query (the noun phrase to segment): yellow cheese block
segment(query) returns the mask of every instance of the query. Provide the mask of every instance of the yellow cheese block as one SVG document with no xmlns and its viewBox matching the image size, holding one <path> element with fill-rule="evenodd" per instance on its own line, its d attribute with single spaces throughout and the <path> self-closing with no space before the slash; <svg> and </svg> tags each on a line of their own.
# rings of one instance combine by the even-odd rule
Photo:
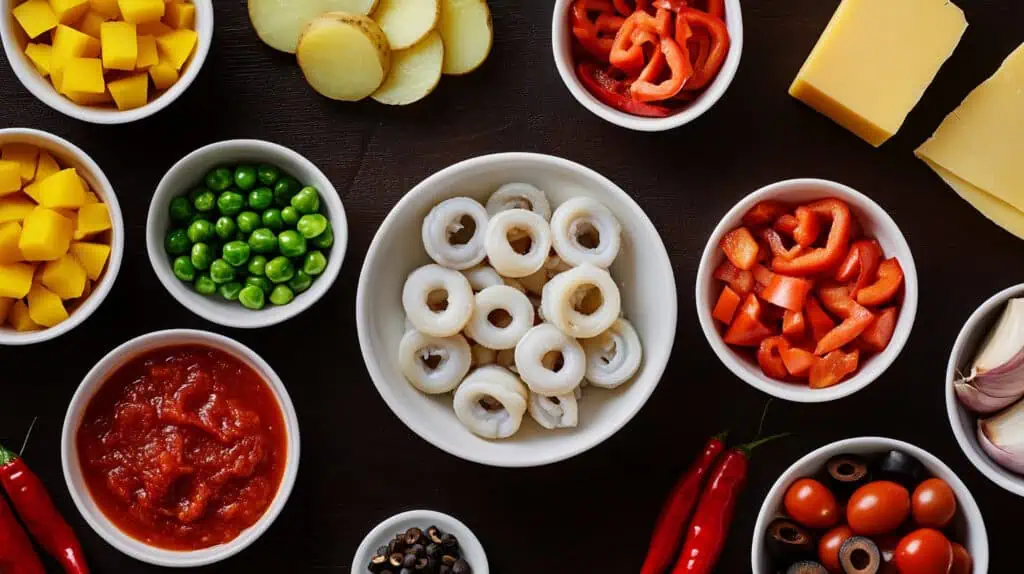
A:
<svg viewBox="0 0 1024 574">
<path fill-rule="evenodd" d="M 52 46 L 48 44 L 35 43 L 31 43 L 26 46 L 25 51 L 26 56 L 30 59 L 38 71 L 45 77 L 49 76 L 51 66 Z"/>
<path fill-rule="evenodd" d="M 23 194 L 19 193 L 0 198 L 0 224 L 11 222 L 22 222 L 36 206 L 35 202 Z"/>
<path fill-rule="evenodd" d="M 95 281 L 99 280 L 111 252 L 111 248 L 107 245 L 97 243 L 79 242 L 73 242 L 70 247 L 70 253 L 75 256 L 85 269 L 89 279 Z"/>
<path fill-rule="evenodd" d="M 40 282 L 63 299 L 74 299 L 82 296 L 87 278 L 85 269 L 74 256 L 67 254 L 56 260 L 43 265 L 39 277 Z"/>
<path fill-rule="evenodd" d="M 11 10 L 14 18 L 30 38 L 34 39 L 44 33 L 58 26 L 57 16 L 47 0 L 28 0 Z"/>
<path fill-rule="evenodd" d="M 13 307 L 15 300 L 10 298 L 4 298 L 0 297 L 0 326 L 3 326 L 6 322 L 11 310 Z"/>
<path fill-rule="evenodd" d="M 0 297 L 6 297 L 19 299 L 26 296 L 31 287 L 35 266 L 25 263 L 12 263 L 10 264 L 0 264 Z"/>
<path fill-rule="evenodd" d="M 29 315 L 34 323 L 47 327 L 53 327 L 68 318 L 68 314 L 59 295 L 55 293 L 38 283 L 34 283 L 26 297 L 29 310 Z"/>
<path fill-rule="evenodd" d="M 74 222 L 53 210 L 42 207 L 37 207 L 24 219 L 22 232 L 19 242 L 19 248 L 27 261 L 46 261 L 55 260 L 68 252 L 74 228 Z"/>
<path fill-rule="evenodd" d="M 0 224 L 0 264 L 7 264 L 22 261 L 23 257 L 18 247 L 21 231 L 21 226 L 19 222 L 11 222 Z"/>
<path fill-rule="evenodd" d="M 10 312 L 10 324 L 15 330 L 21 332 L 37 330 L 42 327 L 31 320 L 28 307 L 25 301 L 19 299 L 15 303 Z"/>
<path fill-rule="evenodd" d="M 954 51 L 967 26 L 963 11 L 947 0 L 843 0 L 789 90 L 792 95 L 877 147 L 896 133 L 944 63 Z"/>
<path fill-rule="evenodd" d="M 62 91 L 63 68 L 66 62 L 73 57 L 92 58 L 99 57 L 101 50 L 101 45 L 99 39 L 82 33 L 76 29 L 63 25 L 59 25 L 54 33 L 52 47 L 50 74 L 54 85 L 58 91 Z"/>
<path fill-rule="evenodd" d="M 22 185 L 21 172 L 21 165 L 15 161 L 10 161 L 0 160 L 0 197 L 20 190 Z"/>
<path fill-rule="evenodd" d="M 135 69 L 138 52 L 138 43 L 136 35 L 136 24 L 124 22 L 104 22 L 101 31 L 102 59 L 104 68 L 130 71 Z"/>
</svg>

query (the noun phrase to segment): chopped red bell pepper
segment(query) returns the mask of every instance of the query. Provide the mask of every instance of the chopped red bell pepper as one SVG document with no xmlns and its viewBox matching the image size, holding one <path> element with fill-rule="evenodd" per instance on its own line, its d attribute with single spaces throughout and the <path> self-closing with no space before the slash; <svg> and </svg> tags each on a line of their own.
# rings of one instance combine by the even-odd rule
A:
<svg viewBox="0 0 1024 574">
<path fill-rule="evenodd" d="M 814 353 L 820 356 L 825 355 L 842 347 L 855 340 L 871 323 L 874 319 L 874 314 L 853 300 L 845 286 L 828 286 L 820 288 L 818 293 L 825 307 L 844 320 L 831 330 L 818 341 Z"/>
<path fill-rule="evenodd" d="M 835 385 L 848 375 L 856 371 L 859 361 L 859 349 L 846 353 L 840 350 L 834 350 L 825 356 L 815 360 L 809 371 L 809 383 L 811 388 L 819 389 Z"/>
<path fill-rule="evenodd" d="M 657 105 L 644 103 L 633 100 L 629 96 L 608 87 L 611 86 L 619 86 L 625 91 L 624 85 L 612 78 L 593 61 L 582 61 L 577 66 L 577 75 L 588 91 L 603 103 L 617 110 L 635 115 L 647 117 L 667 117 L 675 113 L 671 109 Z"/>
<path fill-rule="evenodd" d="M 756 264 L 751 271 L 755 283 L 764 287 L 768 286 L 776 275 L 772 271 L 762 265 Z"/>
<path fill-rule="evenodd" d="M 759 233 L 761 237 L 768 243 L 770 251 L 773 256 L 780 257 L 787 259 L 792 259 L 800 255 L 805 251 L 805 247 L 798 244 L 788 249 L 785 246 L 782 238 L 776 230 L 769 228 L 762 228 Z"/>
<path fill-rule="evenodd" d="M 760 345 L 761 341 L 773 335 L 773 331 L 761 322 L 760 318 L 761 312 L 761 307 L 760 303 L 755 295 L 749 293 L 734 318 L 724 336 L 724 340 L 727 344 L 739 346 L 756 347 Z"/>
<path fill-rule="evenodd" d="M 773 200 L 764 200 L 759 202 L 746 213 L 743 217 L 742 222 L 745 226 L 752 227 L 756 227 L 773 224 L 778 218 L 784 215 L 788 212 L 788 206 L 781 202 Z"/>
<path fill-rule="evenodd" d="M 856 293 L 856 302 L 866 306 L 878 306 L 889 302 L 896 296 L 903 283 L 904 275 L 897 259 L 891 258 L 880 263 L 877 271 L 878 279 L 872 284 L 865 286 Z"/>
<path fill-rule="evenodd" d="M 627 17 L 639 10 L 647 11 L 650 0 L 636 0 L 634 8 L 627 0 L 611 0 L 614 6 L 616 11 L 623 16 Z"/>
<path fill-rule="evenodd" d="M 778 217 L 773 224 L 773 229 L 781 233 L 792 237 L 799 224 L 799 222 L 794 215 L 786 213 Z"/>
<path fill-rule="evenodd" d="M 790 346 L 789 348 L 781 350 L 780 354 L 787 371 L 791 376 L 802 378 L 806 377 L 817 358 L 809 351 L 802 348 Z"/>
<path fill-rule="evenodd" d="M 825 312 L 818 301 L 813 295 L 809 295 L 805 303 L 804 312 L 806 320 L 810 324 L 812 337 L 815 342 L 819 341 L 829 332 L 835 327 L 835 323 L 831 317 Z"/>
<path fill-rule="evenodd" d="M 681 47 L 673 38 L 663 36 L 660 40 L 659 49 L 662 56 L 670 71 L 670 77 L 662 81 L 655 83 L 657 78 L 660 74 L 657 55 L 652 58 L 637 80 L 630 85 L 630 93 L 634 99 L 640 102 L 649 102 L 662 101 L 672 98 L 682 90 L 684 86 L 695 74 L 685 47 Z"/>
<path fill-rule="evenodd" d="M 791 340 L 798 340 L 804 337 L 806 330 L 806 321 L 803 311 L 796 311 L 786 310 L 783 317 L 782 332 L 785 336 Z"/>
<path fill-rule="evenodd" d="M 798 224 L 793 233 L 793 237 L 797 244 L 806 247 L 812 246 L 817 239 L 821 229 L 821 222 L 819 216 L 813 211 L 805 206 L 801 206 L 796 209 L 795 214 Z"/>
<path fill-rule="evenodd" d="M 680 20 L 685 21 L 690 28 L 698 27 L 706 30 L 711 41 L 709 54 L 704 62 L 699 62 L 700 66 L 694 66 L 693 78 L 686 85 L 686 90 L 698 90 L 707 86 L 718 74 L 728 54 L 730 45 L 730 37 L 727 27 L 721 18 L 702 11 L 687 7 L 683 7 L 677 17 L 676 24 L 677 30 L 680 25 Z"/>
<path fill-rule="evenodd" d="M 754 285 L 754 277 L 750 270 L 742 270 L 738 268 L 729 261 L 725 260 L 714 270 L 713 277 L 728 284 L 736 293 L 742 296 L 751 292 Z"/>
<path fill-rule="evenodd" d="M 723 289 L 712 313 L 713 318 L 722 322 L 727 325 L 731 323 L 738 307 L 741 301 L 741 296 L 727 285 Z"/>
<path fill-rule="evenodd" d="M 788 372 L 780 353 L 791 346 L 783 336 L 774 336 L 765 339 L 760 343 L 757 354 L 757 360 L 764 373 L 768 376 L 777 379 L 784 379 Z"/>
<path fill-rule="evenodd" d="M 726 234 L 722 239 L 720 245 L 728 259 L 737 267 L 745 270 L 749 270 L 756 264 L 759 248 L 758 244 L 749 230 L 745 227 L 739 227 Z"/>
<path fill-rule="evenodd" d="M 635 19 L 631 15 L 621 27 L 615 37 L 608 59 L 611 64 L 627 73 L 636 74 L 643 70 L 645 65 L 645 57 L 643 46 L 647 44 L 658 45 L 659 39 L 654 31 L 638 27 Z M 646 14 L 639 12 L 635 14 Z"/>
<path fill-rule="evenodd" d="M 846 283 L 854 280 L 856 275 L 856 281 L 850 293 L 855 298 L 858 291 L 868 285 L 875 279 L 878 268 L 883 255 L 881 248 L 876 240 L 860 240 L 853 243 L 849 253 L 836 272 L 836 280 Z"/>
<path fill-rule="evenodd" d="M 830 271 L 841 263 L 847 254 L 850 238 L 852 216 L 847 204 L 839 199 L 830 198 L 817 201 L 806 206 L 810 211 L 823 218 L 831 219 L 832 223 L 825 247 L 815 249 L 808 253 L 790 260 L 779 257 L 773 258 L 772 267 L 775 272 L 789 275 L 804 276 Z"/>
<path fill-rule="evenodd" d="M 895 329 L 899 313 L 899 309 L 895 307 L 889 307 L 877 313 L 875 319 L 861 335 L 859 340 L 866 349 L 877 352 L 883 351 L 887 346 L 891 340 Z"/>
<path fill-rule="evenodd" d="M 716 17 L 724 21 L 725 19 L 725 0 L 707 0 L 707 12 L 711 15 Z"/>
<path fill-rule="evenodd" d="M 623 19 L 615 15 L 613 6 L 609 0 L 575 0 L 572 6 L 572 29 L 574 35 L 582 47 L 590 54 L 606 62 L 613 44 L 615 35 L 623 23 Z"/>
<path fill-rule="evenodd" d="M 776 273 L 760 295 L 766 301 L 787 310 L 794 311 L 802 311 L 807 297 L 813 287 L 813 283 L 805 279 L 790 277 Z"/>
</svg>

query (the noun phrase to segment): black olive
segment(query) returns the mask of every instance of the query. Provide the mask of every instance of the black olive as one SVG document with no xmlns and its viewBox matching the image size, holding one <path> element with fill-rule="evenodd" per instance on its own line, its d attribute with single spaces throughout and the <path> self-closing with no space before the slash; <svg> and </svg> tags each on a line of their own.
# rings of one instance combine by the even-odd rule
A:
<svg viewBox="0 0 1024 574">
<path fill-rule="evenodd" d="M 452 567 L 452 574 L 471 574 L 471 569 L 469 565 L 466 561 L 462 560 L 458 560 Z"/>
<path fill-rule="evenodd" d="M 445 554 L 441 559 L 442 564 L 450 567 L 454 565 L 457 559 L 453 555 Z"/>
<path fill-rule="evenodd" d="M 856 536 L 847 539 L 841 547 L 839 553 L 839 562 L 845 574 L 877 574 L 882 564 L 882 558 L 878 547 L 870 538 Z"/>
<path fill-rule="evenodd" d="M 397 552 L 390 555 L 389 559 L 390 565 L 396 567 L 400 567 L 402 563 L 404 558 L 403 554 Z"/>
<path fill-rule="evenodd" d="M 399 574 L 414 574 L 414 571 L 410 568 L 402 568 L 399 572 Z"/>
<path fill-rule="evenodd" d="M 406 552 L 415 554 L 417 557 L 421 557 L 425 555 L 425 547 L 421 544 L 417 543 L 407 548 Z"/>
<path fill-rule="evenodd" d="M 425 548 L 425 552 L 428 557 L 440 557 L 441 553 L 441 548 L 438 544 L 434 543 L 429 543 Z"/>
<path fill-rule="evenodd" d="M 422 571 L 427 570 L 430 563 L 427 558 L 421 558 L 416 561 L 415 567 L 414 567 L 416 571 Z"/>
<path fill-rule="evenodd" d="M 404 538 L 405 543 L 410 546 L 419 543 L 423 537 L 423 533 L 421 529 L 413 527 L 406 531 Z"/>
<path fill-rule="evenodd" d="M 913 457 L 901 451 L 891 450 L 878 463 L 877 478 L 897 482 L 912 491 L 921 481 L 924 473 L 924 469 L 920 462 Z"/>
<path fill-rule="evenodd" d="M 409 568 L 414 567 L 417 560 L 416 555 L 410 552 L 406 554 L 403 558 L 401 566 Z"/>
<path fill-rule="evenodd" d="M 388 556 L 384 555 L 377 555 L 372 557 L 369 565 L 368 570 L 373 573 L 378 573 L 383 571 L 387 567 L 388 563 Z"/>
<path fill-rule="evenodd" d="M 396 538 L 390 541 L 388 545 L 388 551 L 389 555 L 396 553 L 402 553 L 406 546 L 403 539 L 400 533 Z"/>
<path fill-rule="evenodd" d="M 786 570 L 786 574 L 828 574 L 828 571 L 825 567 L 818 563 L 813 561 L 801 561 L 792 565 Z"/>
<path fill-rule="evenodd" d="M 848 498 L 856 489 L 870 481 L 870 474 L 868 464 L 862 457 L 855 455 L 839 455 L 829 460 L 826 465 L 829 485 L 834 493 L 841 498 Z"/>
<path fill-rule="evenodd" d="M 455 536 L 449 533 L 444 533 L 441 538 L 441 543 L 446 549 L 455 547 L 459 544 Z"/>
<path fill-rule="evenodd" d="M 766 533 L 766 548 L 769 554 L 778 561 L 789 563 L 806 557 L 810 557 L 814 555 L 815 548 L 813 539 L 803 527 L 791 520 L 779 518 L 775 520 L 770 524 Z"/>
<path fill-rule="evenodd" d="M 438 574 L 451 574 L 451 566 L 443 564 L 439 566 L 438 570 Z"/>
<path fill-rule="evenodd" d="M 426 534 L 430 541 L 436 544 L 440 544 L 442 540 L 441 539 L 442 534 L 440 530 L 435 526 L 431 526 L 427 529 Z"/>
</svg>

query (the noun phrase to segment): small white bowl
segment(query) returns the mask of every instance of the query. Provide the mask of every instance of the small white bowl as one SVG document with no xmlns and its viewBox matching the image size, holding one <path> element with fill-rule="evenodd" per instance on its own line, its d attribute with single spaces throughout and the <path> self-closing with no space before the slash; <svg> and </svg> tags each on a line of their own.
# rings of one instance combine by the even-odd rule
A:
<svg viewBox="0 0 1024 574">
<path fill-rule="evenodd" d="M 178 81 L 157 98 L 138 108 L 122 111 L 114 108 L 80 105 L 57 92 L 49 78 L 42 76 L 23 51 L 30 40 L 10 13 L 21 0 L 0 0 L 0 34 L 7 57 L 15 74 L 24 86 L 43 103 L 55 110 L 75 119 L 96 124 L 120 124 L 132 122 L 148 117 L 165 108 L 178 98 L 194 81 L 205 61 L 211 45 L 214 26 L 213 0 L 191 0 L 196 7 L 195 26 L 198 38 L 194 53 L 185 65 Z"/>
<path fill-rule="evenodd" d="M 298 419 L 289 395 L 282 381 L 269 365 L 251 349 L 232 339 L 215 333 L 193 330 L 166 330 L 146 334 L 130 340 L 111 351 L 90 370 L 74 394 L 65 417 L 61 440 L 61 460 L 66 483 L 76 507 L 92 529 L 117 550 L 140 561 L 166 567 L 197 567 L 218 562 L 236 554 L 250 545 L 268 529 L 286 504 L 295 482 L 300 461 L 300 441 Z M 195 551 L 174 551 L 151 546 L 126 534 L 110 521 L 94 501 L 82 476 L 77 445 L 76 435 L 89 402 L 110 375 L 127 362 L 140 354 L 159 348 L 179 345 L 201 345 L 215 348 L 239 359 L 261 376 L 275 397 L 285 422 L 287 441 L 287 458 L 280 485 L 272 502 L 260 519 L 230 542 Z"/>
<path fill-rule="evenodd" d="M 70 331 L 82 323 L 95 312 L 110 292 L 119 272 L 124 251 L 125 235 L 123 218 L 116 195 L 108 179 L 98 165 L 81 149 L 64 139 L 49 133 L 33 129 L 21 128 L 0 129 L 0 146 L 11 143 L 24 143 L 33 145 L 50 153 L 62 166 L 76 168 L 80 176 L 86 180 L 90 187 L 108 207 L 113 229 L 109 232 L 111 252 L 103 274 L 86 299 L 71 312 L 69 318 L 53 327 L 29 332 L 18 332 L 9 326 L 0 326 L 0 346 L 11 345 L 28 345 L 51 340 Z"/>
<path fill-rule="evenodd" d="M 739 202 L 726 214 L 710 236 L 699 265 L 696 286 L 696 302 L 698 318 L 708 342 L 727 368 L 750 385 L 777 398 L 796 402 L 813 403 L 830 401 L 842 398 L 861 390 L 879 377 L 895 361 L 910 336 L 918 305 L 918 277 L 910 248 L 898 227 L 885 210 L 867 196 L 845 185 L 821 179 L 795 179 L 775 183 L 757 190 Z M 725 258 L 719 246 L 722 237 L 731 230 L 742 225 L 742 217 L 752 207 L 762 200 L 777 200 L 794 205 L 828 197 L 840 198 L 847 203 L 866 236 L 877 239 L 886 258 L 897 257 L 904 274 L 904 298 L 892 339 L 883 352 L 873 355 L 863 362 L 855 375 L 834 386 L 823 389 L 813 389 L 806 385 L 776 380 L 765 375 L 755 360 L 726 344 L 711 313 L 722 284 L 713 277 L 714 270 Z"/>
<path fill-rule="evenodd" d="M 386 545 L 399 533 L 415 527 L 425 530 L 430 526 L 437 526 L 442 532 L 452 534 L 458 540 L 463 559 L 471 566 L 473 574 L 490 574 L 486 554 L 480 542 L 470 529 L 462 522 L 446 514 L 429 510 L 411 510 L 393 516 L 382 522 L 367 534 L 356 551 L 352 563 L 351 574 L 367 574 L 370 561 L 378 547 Z"/>
<path fill-rule="evenodd" d="M 964 453 L 974 466 L 993 482 L 1004 489 L 1024 498 L 1024 476 L 1014 473 L 998 464 L 989 457 L 980 446 L 977 436 L 977 426 L 978 416 L 969 411 L 961 405 L 954 390 L 953 383 L 959 373 L 967 373 L 980 344 L 1003 312 L 1006 303 L 1013 298 L 1024 296 L 1024 284 L 1019 284 L 1003 290 L 985 301 L 968 319 L 961 330 L 954 344 L 947 367 L 945 390 L 947 412 L 954 435 Z"/>
<path fill-rule="evenodd" d="M 326 175 L 310 161 L 293 150 L 274 143 L 258 140 L 229 140 L 208 145 L 189 154 L 175 164 L 161 180 L 151 201 L 147 221 L 147 249 L 151 264 L 159 280 L 175 299 L 189 310 L 207 320 L 227 327 L 244 328 L 259 328 L 274 325 L 296 316 L 310 307 L 328 291 L 338 276 L 346 253 L 348 234 L 347 217 L 338 193 Z M 255 311 L 219 297 L 201 295 L 175 276 L 172 269 L 172 260 L 165 251 L 164 240 L 170 223 L 169 204 L 173 198 L 187 193 L 202 183 L 202 179 L 208 171 L 218 166 L 239 163 L 270 163 L 293 176 L 303 185 L 317 188 L 336 240 L 328 252 L 328 266 L 307 291 L 299 294 L 288 305 L 274 306 L 268 302 L 265 308 Z"/>
<path fill-rule="evenodd" d="M 890 450 L 900 450 L 912 456 L 922 463 L 929 475 L 944 480 L 956 494 L 958 512 L 951 527 L 957 535 L 957 540 L 967 549 L 973 560 L 973 574 L 987 574 L 989 564 L 989 548 L 987 532 L 981 512 L 969 489 L 949 467 L 939 459 L 928 452 L 912 444 L 888 438 L 878 437 L 858 437 L 831 443 L 811 452 L 793 464 L 782 474 L 769 491 L 762 505 L 754 528 L 751 553 L 752 574 L 773 574 L 764 544 L 766 531 L 770 522 L 783 514 L 783 502 L 787 488 L 799 478 L 816 476 L 821 473 L 829 459 L 840 454 L 874 455 L 883 454 Z"/>
<path fill-rule="evenodd" d="M 740 63 L 744 40 L 742 12 L 739 0 L 725 0 L 726 12 L 726 23 L 730 37 L 729 52 L 717 76 L 696 99 L 672 115 L 664 118 L 641 117 L 623 112 L 605 104 L 592 95 L 577 77 L 570 20 L 571 3 L 575 0 L 555 0 L 553 9 L 552 42 L 553 57 L 560 76 L 574 98 L 592 113 L 605 120 L 618 126 L 637 131 L 652 132 L 667 131 L 689 123 L 708 111 L 723 95 L 733 81 Z"/>
<path fill-rule="evenodd" d="M 410 429 L 439 448 L 464 459 L 494 466 L 520 467 L 539 466 L 572 457 L 599 444 L 623 427 L 642 407 L 656 387 L 667 365 L 676 333 L 677 301 L 672 265 L 657 230 L 631 197 L 612 182 L 584 166 L 556 157 L 525 153 L 503 153 L 465 160 L 431 176 L 406 193 L 383 222 L 369 248 L 360 276 L 356 302 L 357 325 L 361 351 L 371 378 L 388 406 Z M 399 369 L 398 346 L 405 329 L 401 294 L 407 275 L 417 267 L 432 262 L 424 250 L 420 232 L 425 215 L 439 202 L 455 196 L 467 196 L 483 201 L 502 184 L 521 181 L 545 190 L 553 207 L 575 196 L 589 196 L 601 202 L 616 215 L 623 227 L 622 249 L 610 270 L 620 288 L 623 313 L 634 324 L 643 346 L 643 364 L 632 380 L 613 390 L 590 388 L 579 406 L 579 428 L 543 431 L 527 414 L 517 435 L 501 441 L 484 440 L 468 431 L 455 417 L 451 394 L 427 396 L 408 383 Z"/>
</svg>

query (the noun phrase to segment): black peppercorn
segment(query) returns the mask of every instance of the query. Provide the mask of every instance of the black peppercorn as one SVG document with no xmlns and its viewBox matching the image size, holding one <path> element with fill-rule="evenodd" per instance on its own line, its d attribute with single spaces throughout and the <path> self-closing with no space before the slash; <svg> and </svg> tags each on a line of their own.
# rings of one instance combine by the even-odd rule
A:
<svg viewBox="0 0 1024 574">
<path fill-rule="evenodd" d="M 452 568 L 452 574 L 471 574 L 471 569 L 469 565 L 465 560 L 459 560 L 455 562 Z"/>
</svg>

